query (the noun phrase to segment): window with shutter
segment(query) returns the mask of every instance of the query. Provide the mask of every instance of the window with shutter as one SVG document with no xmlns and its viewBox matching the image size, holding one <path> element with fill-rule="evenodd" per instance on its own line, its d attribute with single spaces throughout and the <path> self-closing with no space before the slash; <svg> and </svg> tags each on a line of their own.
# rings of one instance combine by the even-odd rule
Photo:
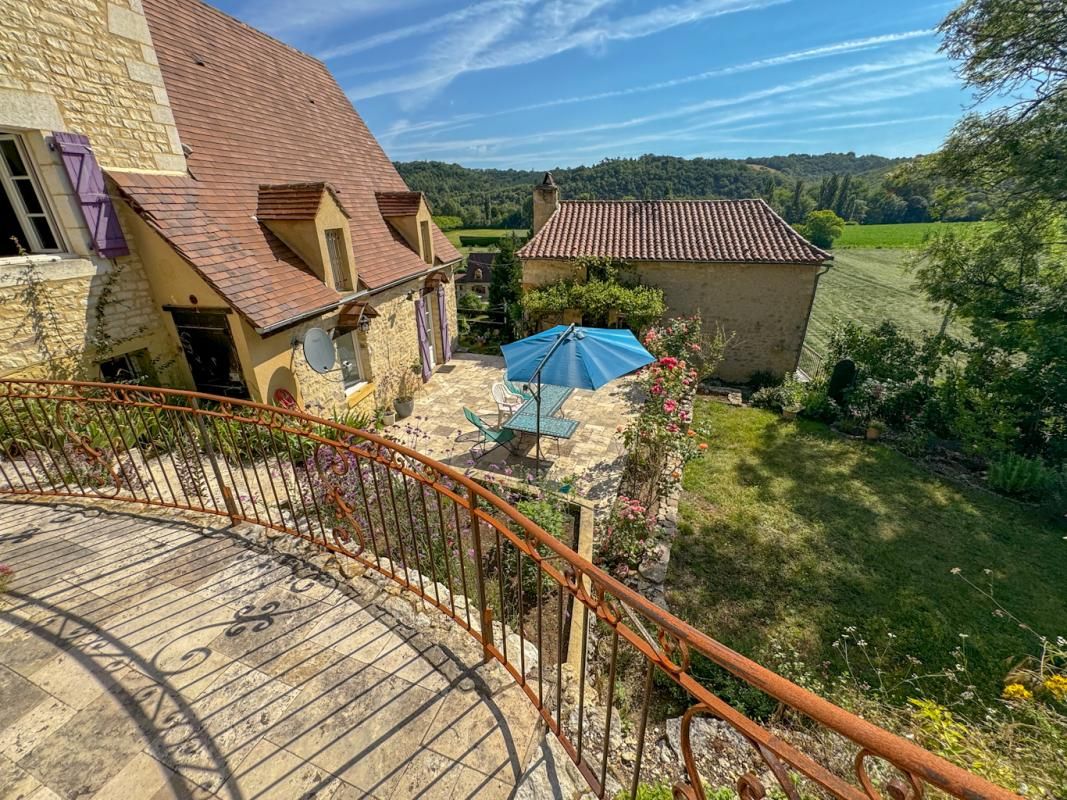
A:
<svg viewBox="0 0 1067 800">
<path fill-rule="evenodd" d="M 99 255 L 109 258 L 127 255 L 129 251 L 114 207 L 110 198 L 107 194 L 103 175 L 86 136 L 72 133 L 54 132 L 53 139 L 55 148 L 60 153 L 65 170 L 73 186 L 85 220 L 90 232 L 93 248 Z"/>
<path fill-rule="evenodd" d="M 325 236 L 330 264 L 335 290 L 340 291 L 350 291 L 352 286 L 346 252 L 344 236 L 342 229 L 326 229 Z"/>
<path fill-rule="evenodd" d="M 15 256 L 21 251 L 32 253 L 55 252 L 61 250 L 61 241 L 25 148 L 16 135 L 0 133 L 0 214 L 0 256 Z"/>
</svg>

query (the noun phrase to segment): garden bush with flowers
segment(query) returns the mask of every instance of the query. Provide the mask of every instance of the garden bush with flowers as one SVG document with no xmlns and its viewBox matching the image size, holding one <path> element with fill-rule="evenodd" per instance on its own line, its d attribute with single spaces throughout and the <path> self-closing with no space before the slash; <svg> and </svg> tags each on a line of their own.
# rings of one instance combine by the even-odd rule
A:
<svg viewBox="0 0 1067 800">
<path fill-rule="evenodd" d="M 708 447 L 701 432 L 692 428 L 692 402 L 702 373 L 711 370 L 722 356 L 722 337 L 709 343 L 704 335 L 699 316 L 666 321 L 650 328 L 643 337 L 643 344 L 658 360 L 642 371 L 639 382 L 647 397 L 636 419 L 620 432 L 628 452 L 628 462 L 624 481 L 627 496 L 641 501 L 643 505 L 655 512 L 660 502 L 679 485 L 684 466 Z"/>
<path fill-rule="evenodd" d="M 639 384 L 647 397 L 637 416 L 629 425 L 618 430 L 627 450 L 627 463 L 623 478 L 623 490 L 606 519 L 601 523 L 597 538 L 597 557 L 599 562 L 623 575 L 636 568 L 654 543 L 658 529 L 656 517 L 661 502 L 679 486 L 685 465 L 708 448 L 704 432 L 693 428 L 692 403 L 701 377 L 712 371 L 721 358 L 726 338 L 720 333 L 713 337 L 705 336 L 699 315 L 665 321 L 649 328 L 642 338 L 643 344 L 657 360 L 640 373 Z"/>
</svg>

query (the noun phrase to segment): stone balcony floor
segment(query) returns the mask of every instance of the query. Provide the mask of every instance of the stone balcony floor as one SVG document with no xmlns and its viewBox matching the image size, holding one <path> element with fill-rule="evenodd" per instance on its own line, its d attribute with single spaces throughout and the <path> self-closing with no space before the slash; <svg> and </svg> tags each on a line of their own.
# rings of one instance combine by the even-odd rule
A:
<svg viewBox="0 0 1067 800">
<path fill-rule="evenodd" d="M 527 768 L 536 769 L 544 747 L 535 712 L 513 680 L 497 664 L 482 665 L 480 646 L 435 610 L 425 609 L 369 575 L 348 581 L 323 568 L 324 556 L 306 558 L 283 551 L 296 540 L 270 540 L 255 528 L 229 529 L 207 518 L 111 510 L 94 506 L 1 502 L 0 507 L 0 560 L 17 571 L 0 609 L 0 798 L 121 798 L 286 798 L 502 798 L 514 796 Z"/>
</svg>

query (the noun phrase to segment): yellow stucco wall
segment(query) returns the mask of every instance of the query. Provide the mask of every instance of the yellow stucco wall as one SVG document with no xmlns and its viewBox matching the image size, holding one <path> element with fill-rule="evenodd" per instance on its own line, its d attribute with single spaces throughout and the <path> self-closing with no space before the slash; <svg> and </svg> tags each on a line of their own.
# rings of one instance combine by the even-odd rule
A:
<svg viewBox="0 0 1067 800">
<path fill-rule="evenodd" d="M 356 334 L 362 373 L 368 384 L 361 390 L 346 396 L 340 371 L 318 374 L 309 368 L 303 356 L 302 342 L 307 330 L 315 326 L 331 332 L 337 324 L 338 312 L 318 316 L 263 338 L 237 312 L 227 315 L 231 335 L 241 363 L 242 374 L 253 400 L 272 404 L 275 389 L 287 388 L 307 411 L 326 416 L 353 407 L 370 415 L 377 405 L 389 406 L 398 394 L 400 373 L 419 359 L 414 303 L 409 294 L 421 292 L 426 280 L 421 276 L 367 298 L 380 315 L 371 321 L 369 332 Z M 126 206 L 119 211 L 139 252 L 143 255 L 156 309 L 166 306 L 191 307 L 190 295 L 195 296 L 202 310 L 225 310 L 226 302 L 162 238 Z M 444 285 L 453 352 L 457 343 L 456 299 L 450 270 L 450 281 Z M 431 305 L 435 333 L 440 329 L 436 298 L 432 293 L 425 298 Z M 169 336 L 177 336 L 171 316 L 160 312 Z M 435 336 L 436 356 L 439 365 L 444 358 L 440 336 Z"/>
<path fill-rule="evenodd" d="M 707 329 L 716 324 L 733 336 L 718 373 L 724 380 L 735 381 L 745 380 L 757 371 L 768 371 L 779 376 L 796 369 L 814 296 L 819 265 L 723 264 L 675 262 L 632 262 L 637 281 L 663 290 L 668 317 L 700 313 Z M 566 260 L 528 260 L 523 262 L 523 284 L 528 288 L 564 278 L 578 277 L 574 263 Z"/>
<path fill-rule="evenodd" d="M 329 192 L 325 192 L 314 220 L 263 220 L 264 224 L 274 233 L 310 267 L 320 279 L 336 290 L 342 291 L 334 282 L 332 271 L 327 264 L 328 252 L 325 231 L 338 228 L 342 232 L 350 283 L 349 291 L 357 285 L 357 272 L 354 264 L 349 221 Z"/>
</svg>

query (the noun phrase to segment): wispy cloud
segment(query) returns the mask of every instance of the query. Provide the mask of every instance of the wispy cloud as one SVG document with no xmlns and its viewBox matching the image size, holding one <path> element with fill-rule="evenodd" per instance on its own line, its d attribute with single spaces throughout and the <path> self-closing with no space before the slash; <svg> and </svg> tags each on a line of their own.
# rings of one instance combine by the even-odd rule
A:
<svg viewBox="0 0 1067 800">
<path fill-rule="evenodd" d="M 296 4 L 290 0 L 247 0 L 237 10 L 238 15 L 252 24 L 275 35 L 298 33 L 304 35 L 330 29 L 336 29 L 338 25 L 358 19 L 372 17 L 387 12 L 398 12 L 426 4 L 428 0 L 307 0 Z"/>
<path fill-rule="evenodd" d="M 492 0 L 479 5 L 499 7 L 494 14 L 479 13 L 479 24 L 465 28 L 454 44 L 450 36 L 436 42 L 420 68 L 404 75 L 369 83 L 349 90 L 350 97 L 361 99 L 406 92 L 440 88 L 464 73 L 504 68 L 534 62 L 578 48 L 599 49 L 613 42 L 642 38 L 680 26 L 727 14 L 767 8 L 790 0 L 687 0 L 647 11 L 611 19 L 608 14 L 593 14 L 612 4 L 615 0 L 548 0 L 535 6 L 533 0 Z M 386 41 L 383 37 L 407 37 L 431 30 L 428 23 L 420 23 L 337 48 L 322 55 L 328 57 L 355 51 L 347 48 L 365 49 L 369 41 L 375 46 Z M 440 21 L 468 13 L 465 9 L 434 20 L 432 30 L 440 30 Z"/>
<path fill-rule="evenodd" d="M 420 22 L 386 31 L 330 48 L 317 54 L 322 60 L 330 60 L 373 49 L 427 33 L 438 32 L 450 26 L 487 18 L 491 15 L 511 10 L 534 6 L 538 0 L 488 0 L 447 13 L 429 17 Z M 479 26 L 468 32 L 476 32 Z"/>
<path fill-rule="evenodd" d="M 847 84 L 849 91 L 849 102 L 854 104 L 861 95 L 865 102 L 874 102 L 907 88 L 899 83 L 902 78 L 934 75 L 939 82 L 954 80 L 942 67 L 943 58 L 931 49 L 920 49 L 881 61 L 860 63 L 734 96 L 710 99 L 624 119 L 565 129 L 550 129 L 540 133 L 517 137 L 488 137 L 472 140 L 426 140 L 402 144 L 389 148 L 395 152 L 437 152 L 505 143 L 518 144 L 550 138 L 569 137 L 635 128 L 654 123 L 684 118 L 741 105 L 746 105 L 807 90 L 838 88 Z M 857 93 L 854 88 L 878 84 L 878 90 Z M 742 113 L 742 119 L 753 112 Z"/>
<path fill-rule="evenodd" d="M 911 117 L 876 121 L 809 128 L 808 131 L 828 131 L 872 128 L 939 120 L 953 120 L 958 119 L 958 115 L 946 114 L 933 114 Z"/>
<path fill-rule="evenodd" d="M 565 105 L 593 102 L 644 93 L 662 91 L 697 82 L 778 66 L 869 50 L 934 35 L 933 29 L 921 29 L 843 41 L 705 71 L 663 81 L 596 93 L 566 97 L 489 112 L 466 114 L 446 120 L 418 123 L 412 123 L 409 127 L 396 126 L 387 133 L 391 136 L 398 136 L 430 129 L 447 129 L 452 123 L 465 125 L 474 120 L 498 117 Z"/>
<path fill-rule="evenodd" d="M 689 105 L 659 113 L 578 128 L 548 130 L 523 136 L 492 136 L 444 141 L 428 140 L 388 149 L 398 157 L 441 157 L 473 161 L 478 163 L 557 164 L 584 153 L 602 157 L 635 147 L 692 142 L 700 146 L 687 156 L 706 154 L 710 143 L 773 143 L 803 145 L 812 143 L 806 135 L 839 128 L 828 124 L 808 129 L 794 120 L 829 122 L 867 116 L 890 115 L 891 119 L 842 124 L 839 129 L 896 125 L 922 121 L 919 117 L 898 121 L 896 100 L 957 84 L 956 79 L 932 53 L 919 51 L 910 55 L 847 67 L 738 95 Z M 758 129 L 782 126 L 784 119 L 793 119 L 783 136 L 750 134 Z M 672 124 L 620 139 L 618 131 L 665 122 Z M 841 110 L 841 92 L 847 89 L 849 109 Z M 550 144 L 565 138 L 565 150 Z M 878 106 L 870 109 L 856 108 L 857 104 Z M 949 114 L 938 114 L 936 118 L 949 118 Z"/>
</svg>

